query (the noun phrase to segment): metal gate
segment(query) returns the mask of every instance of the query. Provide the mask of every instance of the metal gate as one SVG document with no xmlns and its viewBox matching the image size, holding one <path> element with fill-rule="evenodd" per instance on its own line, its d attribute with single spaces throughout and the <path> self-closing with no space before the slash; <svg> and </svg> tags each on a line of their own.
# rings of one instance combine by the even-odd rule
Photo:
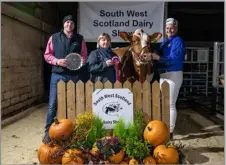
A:
<svg viewBox="0 0 226 165">
<path fill-rule="evenodd" d="M 214 51 L 213 62 L 213 66 L 212 85 L 213 90 L 212 99 L 212 109 L 214 114 L 218 114 L 224 115 L 224 85 L 219 81 L 222 79 L 224 79 L 224 43 L 220 42 L 215 42 L 214 45 Z"/>
</svg>

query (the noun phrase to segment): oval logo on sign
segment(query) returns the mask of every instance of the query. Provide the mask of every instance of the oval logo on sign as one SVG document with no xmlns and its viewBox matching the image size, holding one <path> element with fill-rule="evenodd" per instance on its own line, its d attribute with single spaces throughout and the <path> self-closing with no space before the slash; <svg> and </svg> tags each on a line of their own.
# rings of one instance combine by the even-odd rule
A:
<svg viewBox="0 0 226 165">
<path fill-rule="evenodd" d="M 111 102 L 106 104 L 102 107 L 104 108 L 102 109 L 104 113 L 110 116 L 119 116 L 119 112 L 122 111 L 123 108 L 121 106 L 118 102 Z"/>
</svg>

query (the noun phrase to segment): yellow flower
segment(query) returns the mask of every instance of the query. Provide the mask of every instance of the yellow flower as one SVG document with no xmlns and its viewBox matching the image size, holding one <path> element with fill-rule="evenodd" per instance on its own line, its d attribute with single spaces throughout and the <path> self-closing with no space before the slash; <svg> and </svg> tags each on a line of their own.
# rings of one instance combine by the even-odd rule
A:
<svg viewBox="0 0 226 165">
<path fill-rule="evenodd" d="M 76 134 L 85 137 L 83 136 L 87 136 L 86 135 L 90 129 L 92 125 L 91 125 L 94 118 L 95 117 L 93 113 L 89 112 L 84 112 L 86 113 L 80 114 L 78 115 L 76 119 Z"/>
</svg>

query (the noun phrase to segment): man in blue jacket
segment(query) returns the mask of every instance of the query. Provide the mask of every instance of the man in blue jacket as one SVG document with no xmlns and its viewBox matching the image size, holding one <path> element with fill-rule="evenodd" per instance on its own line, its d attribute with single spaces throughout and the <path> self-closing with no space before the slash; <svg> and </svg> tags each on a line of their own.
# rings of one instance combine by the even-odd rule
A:
<svg viewBox="0 0 226 165">
<path fill-rule="evenodd" d="M 143 55 L 144 60 L 156 60 L 157 70 L 160 75 L 160 85 L 165 81 L 169 82 L 170 88 L 170 134 L 171 140 L 173 137 L 173 133 L 176 121 L 177 115 L 176 106 L 176 102 L 178 97 L 179 91 L 183 81 L 183 64 L 185 52 L 185 48 L 184 41 L 177 35 L 178 27 L 178 22 L 176 19 L 172 18 L 168 18 L 166 21 L 166 27 L 165 31 L 167 38 L 161 44 L 159 50 L 155 53 L 150 53 Z"/>
</svg>

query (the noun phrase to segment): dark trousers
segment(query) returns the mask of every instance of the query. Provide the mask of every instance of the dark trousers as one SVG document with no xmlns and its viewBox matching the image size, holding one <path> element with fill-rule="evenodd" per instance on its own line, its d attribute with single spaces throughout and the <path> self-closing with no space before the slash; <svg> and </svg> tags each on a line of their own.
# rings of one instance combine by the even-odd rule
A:
<svg viewBox="0 0 226 165">
<path fill-rule="evenodd" d="M 57 83 L 61 80 L 65 81 L 63 82 L 69 82 L 67 81 L 71 80 L 75 83 L 78 82 L 79 78 L 79 75 L 69 75 L 53 73 L 52 72 L 50 84 L 49 101 L 47 116 L 46 121 L 45 132 L 48 133 L 49 128 L 54 121 L 54 117 L 56 116 L 57 112 Z"/>
</svg>

